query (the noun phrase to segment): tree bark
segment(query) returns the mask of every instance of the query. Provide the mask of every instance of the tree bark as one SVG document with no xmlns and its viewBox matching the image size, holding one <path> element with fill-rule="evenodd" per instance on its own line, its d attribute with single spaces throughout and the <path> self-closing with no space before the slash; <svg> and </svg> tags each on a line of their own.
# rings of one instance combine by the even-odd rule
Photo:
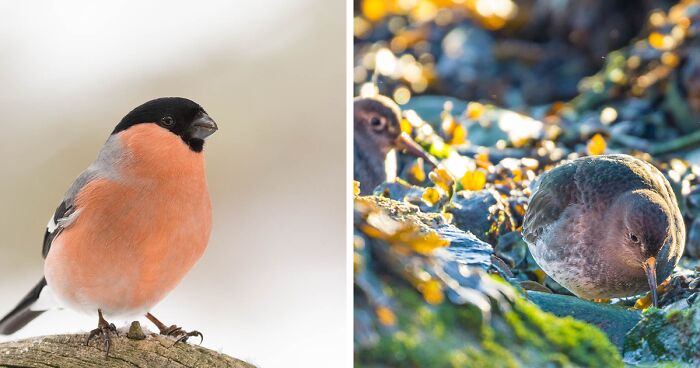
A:
<svg viewBox="0 0 700 368">
<path fill-rule="evenodd" d="M 121 330 L 119 336 L 113 336 L 109 356 L 105 356 L 102 337 L 98 336 L 92 339 L 89 346 L 85 345 L 87 334 L 58 335 L 37 337 L 16 341 L 0 343 L 0 367 L 26 367 L 37 368 L 56 367 L 67 368 L 102 367 L 106 368 L 129 367 L 217 367 L 254 368 L 254 366 L 223 354 L 189 343 L 175 343 L 176 339 L 155 334 L 149 334 L 142 340 L 130 339 Z"/>
</svg>

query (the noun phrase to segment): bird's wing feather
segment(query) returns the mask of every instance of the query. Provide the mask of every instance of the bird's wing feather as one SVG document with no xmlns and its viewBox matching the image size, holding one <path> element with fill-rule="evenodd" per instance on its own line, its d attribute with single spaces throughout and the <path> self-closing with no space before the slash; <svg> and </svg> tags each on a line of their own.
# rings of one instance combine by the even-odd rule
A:
<svg viewBox="0 0 700 368">
<path fill-rule="evenodd" d="M 575 178 L 580 191 L 582 202 L 602 213 L 613 201 L 623 193 L 631 190 L 644 189 L 660 190 L 652 181 L 651 170 L 656 171 L 651 165 L 641 160 L 625 155 L 606 155 L 608 156 L 586 157 L 576 161 L 578 169 Z"/>
<path fill-rule="evenodd" d="M 581 203 L 589 210 L 601 213 L 621 194 L 627 191 L 639 189 L 661 189 L 652 180 L 653 176 L 645 172 L 656 172 L 652 165 L 626 155 L 608 155 L 595 157 L 585 157 L 557 167 L 541 176 L 540 184 L 531 197 L 523 225 L 523 235 L 528 242 L 534 242 L 541 231 L 548 225 L 556 222 L 569 205 L 576 203 Z"/>
<path fill-rule="evenodd" d="M 96 161 L 75 180 L 66 193 L 47 225 L 42 250 L 42 254 L 45 259 L 48 254 L 53 241 L 60 233 L 64 229 L 74 222 L 81 211 L 74 205 L 79 192 L 90 182 L 100 177 L 109 176 L 114 176 L 114 169 L 109 169 L 109 165 L 113 164 L 118 157 L 118 143 L 115 139 L 109 138 Z M 11 334 L 20 329 L 46 310 L 51 308 L 55 303 L 45 278 L 42 278 L 38 284 L 21 300 L 15 308 L 0 320 L 0 334 Z"/>
<path fill-rule="evenodd" d="M 65 194 L 63 199 L 57 208 L 54 214 L 48 223 L 44 238 L 42 254 L 45 259 L 50 250 L 52 242 L 60 233 L 64 229 L 74 222 L 80 213 L 80 209 L 76 207 L 75 202 L 78 195 L 83 188 L 95 179 L 106 178 L 113 180 L 120 180 L 119 168 L 119 164 L 128 159 L 128 155 L 125 155 L 122 146 L 119 135 L 112 135 L 106 142 L 95 161 L 82 173 L 78 177 L 73 183 Z"/>
<path fill-rule="evenodd" d="M 82 188 L 90 182 L 99 176 L 99 171 L 92 165 L 76 179 L 67 192 L 48 223 L 44 238 L 42 255 L 45 259 L 51 247 L 52 242 L 60 233 L 64 229 L 74 222 L 79 213 L 75 205 L 75 199 Z"/>
<path fill-rule="evenodd" d="M 8 335 L 13 333 L 20 329 L 43 312 L 44 310 L 39 310 L 31 308 L 40 297 L 47 284 L 45 278 L 42 278 L 38 284 L 21 300 L 15 308 L 0 320 L 0 335 Z"/>
<path fill-rule="evenodd" d="M 534 243 L 536 239 L 547 226 L 557 221 L 569 205 L 578 202 L 578 190 L 574 178 L 576 173 L 577 167 L 575 163 L 567 163 L 556 168 L 542 175 L 540 179 L 539 185 L 533 194 L 529 202 L 528 207 L 523 224 L 523 236 L 529 243 Z"/>
</svg>

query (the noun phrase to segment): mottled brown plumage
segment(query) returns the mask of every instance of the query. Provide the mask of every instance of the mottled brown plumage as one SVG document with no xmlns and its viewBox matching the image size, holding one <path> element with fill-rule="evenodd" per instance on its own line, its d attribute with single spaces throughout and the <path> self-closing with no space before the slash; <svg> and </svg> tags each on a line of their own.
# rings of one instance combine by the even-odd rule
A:
<svg viewBox="0 0 700 368">
<path fill-rule="evenodd" d="M 401 116 L 400 108 L 390 99 L 384 96 L 377 96 L 365 98 L 356 98 L 354 104 L 354 180 L 360 182 L 361 194 L 370 194 L 374 188 L 388 179 L 385 163 L 387 156 L 392 149 L 404 150 L 408 153 L 422 158 L 432 165 L 437 166 L 436 160 L 428 154 L 406 134 L 401 132 L 400 124 Z M 388 176 L 392 177 L 397 174 L 393 172 Z"/>
<path fill-rule="evenodd" d="M 523 235 L 536 262 L 553 279 L 578 296 L 586 299 L 621 297 L 637 295 L 651 288 L 655 305 L 657 278 L 660 282 L 669 276 L 682 255 L 685 241 L 685 227 L 673 192 L 668 182 L 656 168 L 641 160 L 625 155 L 608 155 L 581 158 L 557 167 L 542 175 L 529 203 L 523 226 Z"/>
</svg>

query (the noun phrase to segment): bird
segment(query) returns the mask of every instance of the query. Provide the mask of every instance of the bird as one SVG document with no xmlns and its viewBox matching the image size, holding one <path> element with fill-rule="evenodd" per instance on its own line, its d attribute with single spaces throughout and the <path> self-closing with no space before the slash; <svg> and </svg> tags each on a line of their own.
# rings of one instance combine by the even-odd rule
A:
<svg viewBox="0 0 700 368">
<path fill-rule="evenodd" d="M 685 241 L 685 226 L 673 191 L 668 181 L 658 169 L 645 161 L 623 154 L 582 157 L 558 166 L 542 175 L 530 199 L 523 222 L 522 234 L 535 261 L 546 274 L 578 297 L 591 300 L 634 296 L 650 289 L 653 305 L 657 306 L 657 279 L 663 281 L 670 275 L 683 253 Z"/>
<path fill-rule="evenodd" d="M 401 111 L 398 105 L 388 97 L 381 95 L 369 97 L 357 97 L 354 101 L 354 163 L 354 179 L 360 183 L 360 195 L 370 194 L 375 187 L 396 177 L 396 165 L 387 165 L 387 158 L 393 150 L 404 150 L 408 153 L 423 159 L 434 168 L 438 166 L 437 161 L 421 147 L 406 133 L 400 130 Z"/>
<path fill-rule="evenodd" d="M 212 224 L 211 201 L 207 186 L 203 149 L 205 140 L 218 130 L 218 126 L 199 104 L 182 97 L 164 97 L 145 102 L 124 116 L 111 133 L 92 164 L 80 174 L 68 189 L 47 225 L 42 250 L 44 260 L 43 277 L 15 308 L 0 320 L 0 334 L 8 335 L 17 331 L 54 305 L 98 316 L 98 327 L 89 333 L 86 344 L 94 337 L 102 335 L 107 356 L 111 345 L 110 334 L 116 333 L 115 325 L 106 321 L 105 316 L 124 317 L 144 315 L 158 327 L 160 333 L 186 341 L 189 336 L 204 337 L 197 331 L 188 332 L 175 325 L 167 326 L 150 313 L 151 308 L 175 288 L 202 255 L 207 246 Z"/>
</svg>

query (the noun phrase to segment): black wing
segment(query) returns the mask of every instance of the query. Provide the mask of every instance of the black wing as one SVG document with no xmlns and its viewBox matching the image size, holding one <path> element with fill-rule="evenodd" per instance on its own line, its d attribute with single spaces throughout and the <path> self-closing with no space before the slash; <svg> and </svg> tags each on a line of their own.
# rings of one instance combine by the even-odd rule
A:
<svg viewBox="0 0 700 368">
<path fill-rule="evenodd" d="M 51 246 L 53 240 L 61 231 L 64 227 L 65 222 L 74 211 L 74 206 L 67 204 L 66 200 L 63 200 L 56 210 L 47 227 L 44 238 L 42 252 L 43 258 L 46 258 Z"/>
<path fill-rule="evenodd" d="M 94 166 L 91 166 L 76 179 L 66 193 L 62 201 L 57 208 L 53 216 L 49 222 L 45 233 L 42 251 L 42 255 L 45 259 L 50 250 L 53 240 L 59 235 L 62 230 L 70 225 L 75 219 L 77 215 L 75 204 L 75 200 L 78 194 L 83 187 L 99 176 L 98 171 Z"/>
<path fill-rule="evenodd" d="M 12 334 L 23 327 L 32 320 L 44 312 L 42 311 L 31 310 L 31 306 L 39 297 L 43 288 L 47 285 L 45 278 L 42 278 L 38 284 L 21 300 L 15 308 L 0 320 L 0 334 L 5 335 Z"/>
</svg>

